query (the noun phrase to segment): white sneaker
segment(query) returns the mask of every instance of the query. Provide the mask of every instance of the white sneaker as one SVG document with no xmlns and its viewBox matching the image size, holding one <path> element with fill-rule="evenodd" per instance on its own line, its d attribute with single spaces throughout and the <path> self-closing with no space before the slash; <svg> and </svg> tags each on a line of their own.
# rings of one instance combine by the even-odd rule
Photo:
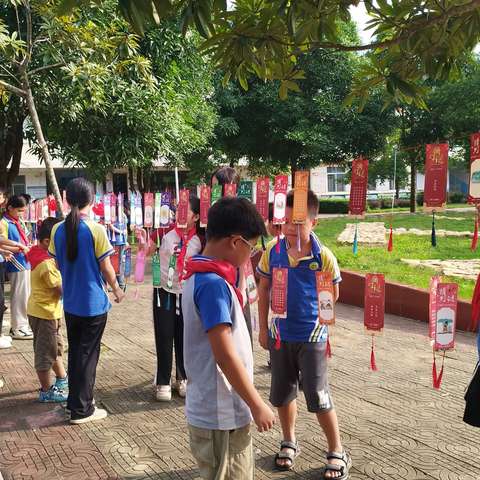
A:
<svg viewBox="0 0 480 480">
<path fill-rule="evenodd" d="M 171 386 L 169 385 L 157 385 L 156 390 L 156 400 L 159 401 L 171 401 L 172 395 L 171 390 Z"/>
<path fill-rule="evenodd" d="M 183 398 L 187 397 L 186 396 L 187 388 L 187 381 L 185 380 L 179 380 L 181 381 L 177 381 L 175 385 L 175 389 L 177 390 L 179 396 Z"/>
<path fill-rule="evenodd" d="M 29 340 L 33 339 L 33 333 L 29 326 L 26 326 L 19 329 L 12 329 L 10 330 L 10 334 L 13 339 L 20 340 Z"/>
<path fill-rule="evenodd" d="M 12 347 L 12 338 L 9 336 L 0 336 L 0 349 L 4 349 Z"/>
<path fill-rule="evenodd" d="M 73 424 L 81 424 L 99 420 L 106 418 L 108 414 L 106 410 L 98 408 L 95 407 L 93 414 L 87 417 L 76 419 L 70 419 L 70 423 Z"/>
</svg>

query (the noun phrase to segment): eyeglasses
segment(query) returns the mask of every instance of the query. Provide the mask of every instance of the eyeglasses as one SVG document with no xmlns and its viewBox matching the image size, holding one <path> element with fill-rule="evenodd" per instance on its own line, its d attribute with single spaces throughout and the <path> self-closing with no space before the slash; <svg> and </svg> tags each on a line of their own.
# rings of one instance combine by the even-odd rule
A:
<svg viewBox="0 0 480 480">
<path fill-rule="evenodd" d="M 256 254 L 256 245 L 253 245 L 247 240 L 241 236 L 238 237 L 250 248 L 250 253 L 252 256 L 255 252 Z"/>
</svg>

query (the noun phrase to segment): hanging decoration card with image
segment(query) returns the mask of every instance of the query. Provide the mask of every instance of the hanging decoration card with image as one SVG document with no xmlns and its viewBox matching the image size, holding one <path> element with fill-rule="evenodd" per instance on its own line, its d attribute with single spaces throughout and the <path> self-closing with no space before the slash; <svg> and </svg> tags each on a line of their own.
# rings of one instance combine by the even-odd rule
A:
<svg viewBox="0 0 480 480">
<path fill-rule="evenodd" d="M 318 315 L 319 323 L 323 325 L 333 325 L 335 322 L 335 304 L 333 280 L 331 272 L 316 271 L 316 283 L 318 303 Z"/>
<path fill-rule="evenodd" d="M 456 319 L 457 309 L 458 285 L 454 283 L 439 283 L 437 289 L 437 296 L 435 308 L 436 312 L 435 327 L 435 338 L 434 347 L 435 351 L 444 351 L 453 349 L 455 345 Z"/>
<path fill-rule="evenodd" d="M 469 190 L 468 199 L 469 203 L 480 203 L 480 132 L 471 135 L 470 140 L 470 173 Z"/>
<path fill-rule="evenodd" d="M 133 229 L 136 224 L 136 211 L 135 213 L 136 207 L 136 194 L 133 190 L 129 192 L 130 210 L 130 225 L 132 229 Z"/>
<path fill-rule="evenodd" d="M 294 193 L 293 212 L 292 219 L 293 223 L 298 224 L 303 224 L 306 222 L 308 214 L 308 208 L 307 201 L 308 197 L 309 179 L 309 171 L 295 171 Z"/>
<path fill-rule="evenodd" d="M 111 192 L 110 197 L 110 209 L 111 211 L 110 216 L 111 222 L 112 224 L 116 222 L 117 220 L 117 198 L 115 194 Z"/>
<path fill-rule="evenodd" d="M 155 193 L 154 208 L 154 228 L 160 228 L 161 222 L 160 223 L 161 215 L 161 195 L 160 191 Z"/>
<path fill-rule="evenodd" d="M 447 142 L 442 144 L 427 144 L 426 149 L 425 177 L 424 194 L 424 209 L 430 211 L 439 211 L 445 208 L 447 200 L 447 185 L 448 163 L 448 154 L 449 146 Z"/>
<path fill-rule="evenodd" d="M 429 338 L 433 341 L 435 337 L 436 325 L 435 326 L 436 318 L 436 306 L 437 302 L 438 286 L 441 280 L 441 276 L 437 275 L 433 275 L 430 280 L 429 291 Z"/>
<path fill-rule="evenodd" d="M 217 184 L 218 185 L 213 185 L 211 188 L 211 205 L 212 205 L 222 198 L 222 194 L 223 190 L 221 185 Z"/>
<path fill-rule="evenodd" d="M 154 216 L 154 194 L 150 192 L 144 193 L 144 227 L 149 228 L 153 228 Z"/>
<path fill-rule="evenodd" d="M 171 196 L 171 192 L 163 192 L 161 196 L 161 203 L 160 224 L 161 228 L 168 228 L 170 224 L 170 218 Z"/>
<path fill-rule="evenodd" d="M 48 197 L 42 200 L 42 218 L 40 219 L 44 220 L 49 217 L 49 201 Z"/>
<path fill-rule="evenodd" d="M 161 278 L 160 261 L 160 257 L 157 249 L 157 251 L 153 254 L 152 259 L 152 282 L 154 287 L 160 287 L 161 285 Z"/>
<path fill-rule="evenodd" d="M 273 219 L 272 223 L 275 225 L 281 225 L 285 223 L 286 207 L 286 201 L 288 185 L 288 175 L 276 175 L 274 182 L 274 204 Z"/>
<path fill-rule="evenodd" d="M 363 217 L 366 211 L 366 205 L 368 182 L 368 160 L 361 157 L 353 161 L 351 179 L 351 185 L 349 201 L 349 215 Z"/>
<path fill-rule="evenodd" d="M 270 182 L 269 177 L 262 177 L 257 180 L 256 185 L 256 206 L 257 210 L 265 222 L 268 220 L 268 212 L 269 196 Z"/>
<path fill-rule="evenodd" d="M 284 268 L 274 267 L 272 270 L 271 297 L 271 309 L 272 313 L 275 318 L 287 318 L 287 302 L 288 280 L 288 268 Z"/>
<path fill-rule="evenodd" d="M 253 202 L 253 182 L 251 181 L 245 180 L 240 182 L 238 190 L 238 197 L 243 198 L 245 198 L 250 201 Z"/>
<path fill-rule="evenodd" d="M 258 294 L 256 282 L 251 261 L 250 259 L 244 264 L 244 272 L 246 283 L 246 288 L 249 305 L 255 303 L 258 299 Z"/>
<path fill-rule="evenodd" d="M 368 273 L 365 277 L 364 315 L 364 327 L 370 334 L 382 332 L 384 325 L 385 299 L 385 280 L 383 274 L 374 274 Z"/>
<path fill-rule="evenodd" d="M 117 197 L 117 207 L 118 223 L 121 229 L 126 229 L 124 202 L 124 195 L 123 193 L 119 193 Z"/>
<path fill-rule="evenodd" d="M 206 185 L 201 185 L 200 188 L 200 227 L 206 227 L 208 220 L 208 212 L 210 207 L 211 201 L 211 188 Z"/>
<path fill-rule="evenodd" d="M 63 190 L 62 195 L 62 205 L 63 211 L 65 216 L 69 214 L 71 210 L 66 198 L 66 190 Z"/>
<path fill-rule="evenodd" d="M 111 194 L 106 194 L 103 196 L 104 214 L 104 221 L 105 225 L 108 225 L 112 223 L 111 216 Z"/>
<path fill-rule="evenodd" d="M 142 228 L 143 226 L 143 219 L 142 200 L 142 196 L 140 192 L 136 192 L 135 195 L 135 224 L 137 228 Z"/>
<path fill-rule="evenodd" d="M 187 228 L 188 209 L 189 203 L 189 189 L 181 189 L 179 193 L 179 202 L 177 206 L 176 217 L 176 223 L 178 228 Z"/>
<path fill-rule="evenodd" d="M 227 183 L 229 184 L 225 184 L 224 187 L 223 192 L 224 190 L 223 196 L 226 197 L 236 197 L 237 195 L 237 184 L 235 183 Z"/>
<path fill-rule="evenodd" d="M 48 204 L 49 216 L 52 217 L 56 217 L 56 209 L 57 211 L 56 201 L 53 195 L 49 195 L 48 200 Z"/>
</svg>

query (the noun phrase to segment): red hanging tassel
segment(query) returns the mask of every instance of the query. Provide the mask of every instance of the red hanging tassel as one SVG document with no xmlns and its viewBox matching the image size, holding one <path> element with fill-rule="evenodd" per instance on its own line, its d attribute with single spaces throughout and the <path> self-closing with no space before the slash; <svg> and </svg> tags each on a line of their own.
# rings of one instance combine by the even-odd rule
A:
<svg viewBox="0 0 480 480">
<path fill-rule="evenodd" d="M 277 238 L 276 247 L 275 247 L 276 249 L 276 253 L 279 254 L 280 252 L 280 236 L 278 233 Z"/>
<path fill-rule="evenodd" d="M 390 226 L 390 230 L 389 237 L 388 245 L 387 249 L 389 253 L 390 252 L 393 250 L 393 229 L 391 224 Z"/>
<path fill-rule="evenodd" d="M 370 366 L 372 371 L 377 371 L 376 361 L 374 347 L 374 337 L 372 334 L 371 356 L 370 357 Z"/>
<path fill-rule="evenodd" d="M 327 358 L 331 358 L 332 356 L 331 346 L 330 341 L 328 336 L 327 338 L 327 342 L 325 355 Z"/>
<path fill-rule="evenodd" d="M 471 315 L 470 328 L 469 326 L 470 331 L 477 332 L 477 326 L 480 316 L 480 273 L 477 278 L 476 284 L 474 290 L 471 303 L 472 308 L 471 309 Z"/>
<path fill-rule="evenodd" d="M 475 219 L 474 232 L 471 245 L 471 250 L 474 251 L 476 250 L 478 242 L 478 215 L 476 212 Z"/>
<path fill-rule="evenodd" d="M 432 372 L 432 383 L 434 388 L 438 388 L 436 387 L 437 383 L 437 373 L 436 364 L 435 353 L 433 357 Z"/>
<path fill-rule="evenodd" d="M 277 330 L 275 346 L 275 350 L 279 350 L 281 346 L 280 329 L 280 323 L 278 319 L 277 322 Z"/>
<path fill-rule="evenodd" d="M 445 352 L 444 350 L 443 354 L 442 363 L 440 372 L 437 377 L 434 386 L 435 389 L 440 389 L 443 377 L 444 368 Z"/>
</svg>

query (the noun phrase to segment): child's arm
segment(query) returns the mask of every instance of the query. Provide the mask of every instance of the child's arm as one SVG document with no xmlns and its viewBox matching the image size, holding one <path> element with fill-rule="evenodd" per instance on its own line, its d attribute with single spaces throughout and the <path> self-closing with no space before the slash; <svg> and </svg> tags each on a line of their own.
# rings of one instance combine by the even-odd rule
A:
<svg viewBox="0 0 480 480">
<path fill-rule="evenodd" d="M 270 303 L 270 280 L 265 277 L 260 277 L 260 281 L 258 287 L 259 300 L 258 301 L 259 323 L 259 342 L 262 347 L 263 348 L 268 350 L 268 318 Z"/>
<path fill-rule="evenodd" d="M 334 287 L 334 298 L 335 302 L 337 302 L 339 297 L 339 284 L 335 284 Z"/>
<path fill-rule="evenodd" d="M 271 429 L 275 421 L 275 417 L 272 411 L 261 398 L 250 379 L 237 353 L 232 338 L 230 324 L 219 324 L 208 331 L 208 336 L 214 357 L 216 362 L 233 388 L 245 402 L 251 410 L 258 431 L 262 432 Z"/>
</svg>

